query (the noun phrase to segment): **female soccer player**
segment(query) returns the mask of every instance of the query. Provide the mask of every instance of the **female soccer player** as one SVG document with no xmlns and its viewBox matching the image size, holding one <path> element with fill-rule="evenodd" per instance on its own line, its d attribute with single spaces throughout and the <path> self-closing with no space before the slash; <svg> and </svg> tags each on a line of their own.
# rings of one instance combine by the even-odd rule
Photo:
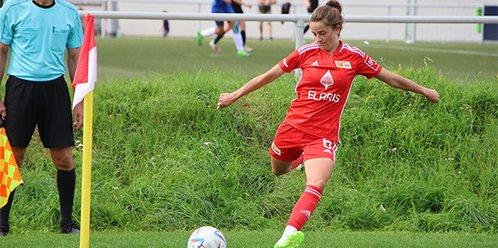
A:
<svg viewBox="0 0 498 248">
<path fill-rule="evenodd" d="M 299 247 L 304 239 L 304 234 L 300 231 L 315 209 L 321 198 L 323 189 L 330 178 L 335 164 L 335 154 L 339 144 L 340 119 L 352 85 L 353 78 L 357 75 L 362 75 L 368 78 L 375 77 L 393 87 L 418 93 L 422 95 L 432 102 L 439 102 L 439 96 L 436 90 L 423 87 L 412 81 L 383 68 L 370 57 L 359 49 L 341 41 L 339 37 L 343 26 L 342 5 L 335 0 L 331 0 L 327 4 L 316 9 L 313 13 L 310 20 L 310 28 L 314 36 L 315 42 L 300 47 L 263 74 L 256 77 L 234 92 L 221 94 L 218 103 L 219 108 L 227 107 L 245 95 L 260 88 L 281 76 L 284 72 L 288 73 L 297 68 L 302 68 L 302 77 L 296 87 L 297 98 L 293 100 L 285 118 L 278 128 L 273 142 L 269 150 L 271 156 L 272 172 L 278 176 L 286 173 L 304 161 L 307 186 L 294 207 L 282 236 L 274 247 Z"/>
</svg>

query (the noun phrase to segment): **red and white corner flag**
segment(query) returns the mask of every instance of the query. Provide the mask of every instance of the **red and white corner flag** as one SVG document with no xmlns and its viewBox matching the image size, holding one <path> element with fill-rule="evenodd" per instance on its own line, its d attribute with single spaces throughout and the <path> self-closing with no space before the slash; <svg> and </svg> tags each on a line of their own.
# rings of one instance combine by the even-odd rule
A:
<svg viewBox="0 0 498 248">
<path fill-rule="evenodd" d="M 94 36 L 94 16 L 87 14 L 84 17 L 84 29 L 85 31 L 83 43 L 81 48 L 77 66 L 72 85 L 74 89 L 73 108 L 84 100 L 83 129 L 83 155 L 82 159 L 81 194 L 81 217 L 80 222 L 81 226 L 80 233 L 80 248 L 89 248 L 90 232 L 90 212 L 91 190 L 91 172 L 92 150 L 92 132 L 93 110 L 93 91 L 97 77 L 97 57 L 96 44 Z"/>
<path fill-rule="evenodd" d="M 84 17 L 84 37 L 82 46 L 80 50 L 80 53 L 76 70 L 72 84 L 74 91 L 73 104 L 73 108 L 84 99 L 85 95 L 94 90 L 95 83 L 97 79 L 97 52 L 95 39 L 94 34 L 94 17 L 88 13 Z"/>
</svg>

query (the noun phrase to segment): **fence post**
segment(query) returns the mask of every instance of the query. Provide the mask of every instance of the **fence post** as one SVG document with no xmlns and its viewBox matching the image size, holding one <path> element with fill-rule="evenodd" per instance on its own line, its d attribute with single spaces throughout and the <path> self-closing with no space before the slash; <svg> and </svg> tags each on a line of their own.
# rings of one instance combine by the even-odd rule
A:
<svg viewBox="0 0 498 248">
<path fill-rule="evenodd" d="M 305 22 L 302 20 L 298 20 L 295 24 L 295 47 L 296 49 L 303 45 L 304 43 L 304 34 Z M 295 72 L 295 76 L 296 78 L 300 78 L 301 74 L 301 70 L 300 69 L 296 69 Z"/>
<path fill-rule="evenodd" d="M 417 38 L 417 23 L 413 23 L 413 42 L 416 42 Z M 414 0 L 414 4 L 413 11 L 414 16 L 417 16 L 418 15 L 417 10 L 418 12 L 417 0 Z"/>
<path fill-rule="evenodd" d="M 119 23 L 118 19 L 108 19 L 106 22 L 107 26 L 108 25 L 107 29 L 108 27 L 107 35 L 113 38 L 117 37 L 119 27 Z M 109 0 L 106 2 L 108 2 L 110 10 L 113 11 L 118 11 L 118 2 L 115 0 Z"/>
<path fill-rule="evenodd" d="M 391 23 L 388 23 L 388 28 L 387 41 L 386 39 L 387 43 L 390 43 L 391 39 Z M 392 6 L 388 6 L 388 16 L 391 16 L 392 14 Z"/>
<path fill-rule="evenodd" d="M 199 2 L 197 6 L 198 13 L 202 13 L 202 4 Z M 202 28 L 201 21 L 198 21 L 198 31 L 202 30 Z"/>
<path fill-rule="evenodd" d="M 415 41 L 415 24 L 413 23 L 406 23 L 405 26 L 405 42 L 408 43 L 414 43 Z M 416 16 L 416 7 L 417 1 L 415 0 L 407 0 L 407 4 L 406 6 L 407 16 Z"/>
</svg>

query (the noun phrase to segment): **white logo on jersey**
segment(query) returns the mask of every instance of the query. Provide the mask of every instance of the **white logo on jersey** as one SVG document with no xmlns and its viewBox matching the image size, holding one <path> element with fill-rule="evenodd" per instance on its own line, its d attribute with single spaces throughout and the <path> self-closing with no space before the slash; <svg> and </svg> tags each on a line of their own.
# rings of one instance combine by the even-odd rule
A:
<svg viewBox="0 0 498 248">
<path fill-rule="evenodd" d="M 327 88 L 333 85 L 334 81 L 334 80 L 330 71 L 331 70 L 327 70 L 327 71 L 322 77 L 320 81 L 321 84 L 325 86 L 325 90 L 329 89 Z"/>
<path fill-rule="evenodd" d="M 316 101 L 325 101 L 334 102 L 336 103 L 340 101 L 340 95 L 338 94 L 330 93 L 326 92 L 322 92 L 318 93 L 319 92 L 311 90 L 309 91 L 308 92 L 308 99 L 310 99 Z"/>
<path fill-rule="evenodd" d="M 318 61 L 314 61 L 311 65 L 313 67 L 318 67 L 319 65 Z"/>
<path fill-rule="evenodd" d="M 352 66 L 350 62 L 348 61 L 335 61 L 335 65 L 339 68 L 346 69 L 352 69 Z"/>
<path fill-rule="evenodd" d="M 285 67 L 288 67 L 288 65 L 285 57 L 283 60 L 284 61 L 282 61 Z"/>
<path fill-rule="evenodd" d="M 365 64 L 372 69 L 372 70 L 377 71 L 379 67 L 379 64 L 374 60 L 370 57 L 368 56 L 367 55 L 364 61 Z"/>
</svg>

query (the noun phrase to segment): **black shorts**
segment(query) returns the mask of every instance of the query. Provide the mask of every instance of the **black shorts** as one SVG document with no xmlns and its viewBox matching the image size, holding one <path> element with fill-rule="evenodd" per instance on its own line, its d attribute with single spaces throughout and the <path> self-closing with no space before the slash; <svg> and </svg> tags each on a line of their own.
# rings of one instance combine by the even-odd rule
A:
<svg viewBox="0 0 498 248">
<path fill-rule="evenodd" d="M 271 13 L 271 5 L 259 5 L 258 8 L 260 13 L 262 14 L 266 14 Z"/>
<path fill-rule="evenodd" d="M 243 11 L 241 5 L 233 3 L 232 2 L 232 7 L 234 11 L 234 13 L 238 13 L 239 14 L 243 13 Z"/>
<path fill-rule="evenodd" d="M 7 134 L 12 147 L 28 147 L 36 125 L 37 125 L 41 140 L 45 148 L 62 148 L 74 146 L 73 128 L 72 124 L 71 103 L 67 85 L 63 76 L 53 80 L 44 82 L 33 82 L 10 76 L 7 81 L 5 95 L 5 104 L 7 112 L 5 123 Z"/>
</svg>

